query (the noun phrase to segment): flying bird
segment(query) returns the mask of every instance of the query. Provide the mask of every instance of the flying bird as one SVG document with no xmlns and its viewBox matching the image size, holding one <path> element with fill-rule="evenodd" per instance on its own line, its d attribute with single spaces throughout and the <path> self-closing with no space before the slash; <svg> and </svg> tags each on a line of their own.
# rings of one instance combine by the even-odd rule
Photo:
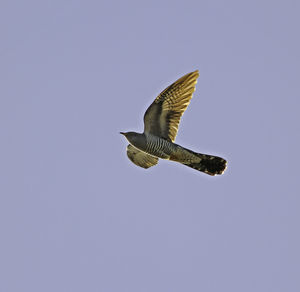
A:
<svg viewBox="0 0 300 292">
<path fill-rule="evenodd" d="M 127 156 L 136 165 L 146 169 L 157 164 L 159 159 L 164 159 L 174 161 L 210 175 L 222 174 L 226 168 L 226 160 L 220 157 L 205 154 L 197 153 L 174 143 L 177 133 L 180 120 L 182 115 L 188 106 L 192 97 L 199 74 L 198 70 L 183 76 L 161 92 L 146 111 L 144 117 L 144 133 L 128 132 L 120 132 L 130 143 L 127 147 Z"/>
</svg>

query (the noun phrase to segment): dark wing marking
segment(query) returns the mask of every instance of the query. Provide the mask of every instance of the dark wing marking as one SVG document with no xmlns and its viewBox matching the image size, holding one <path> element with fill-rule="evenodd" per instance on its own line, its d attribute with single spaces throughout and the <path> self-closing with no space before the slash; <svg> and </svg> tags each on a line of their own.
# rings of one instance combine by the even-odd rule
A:
<svg viewBox="0 0 300 292">
<path fill-rule="evenodd" d="M 146 169 L 155 165 L 158 163 L 158 158 L 154 157 L 143 152 L 137 149 L 130 144 L 127 147 L 127 155 L 130 160 L 135 164 Z"/>
<path fill-rule="evenodd" d="M 147 110 L 144 116 L 144 132 L 152 134 L 163 138 L 173 142 L 177 134 L 180 119 L 189 104 L 196 85 L 199 74 L 198 70 L 187 74 L 179 79 L 164 90 L 158 96 L 150 106 Z"/>
</svg>

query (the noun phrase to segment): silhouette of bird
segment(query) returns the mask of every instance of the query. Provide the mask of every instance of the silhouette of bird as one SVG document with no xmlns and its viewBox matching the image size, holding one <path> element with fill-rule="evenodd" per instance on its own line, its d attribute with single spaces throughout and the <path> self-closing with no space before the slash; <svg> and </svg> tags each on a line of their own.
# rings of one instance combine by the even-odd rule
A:
<svg viewBox="0 0 300 292">
<path fill-rule="evenodd" d="M 222 174 L 226 168 L 226 160 L 220 157 L 204 154 L 194 152 L 179 145 L 174 143 L 175 138 L 177 134 L 180 119 L 189 104 L 192 97 L 199 74 L 198 70 L 183 76 L 161 92 L 147 110 L 144 116 L 144 133 L 128 132 L 120 132 L 130 143 L 127 147 L 127 156 L 136 165 L 146 169 L 155 165 L 158 163 L 159 158 L 174 161 L 210 175 Z"/>
</svg>

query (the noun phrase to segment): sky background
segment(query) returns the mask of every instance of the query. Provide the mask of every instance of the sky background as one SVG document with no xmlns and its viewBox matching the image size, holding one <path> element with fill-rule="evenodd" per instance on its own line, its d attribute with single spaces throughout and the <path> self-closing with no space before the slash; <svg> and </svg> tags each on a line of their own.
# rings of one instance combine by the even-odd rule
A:
<svg viewBox="0 0 300 292">
<path fill-rule="evenodd" d="M 300 292 L 300 200 L 299 196 L 300 136 L 300 81 L 299 1 L 31 1 L 2 1 L 0 5 L 0 150 L 0 292 L 75 292 L 80 291 L 121 292 L 177 292 L 181 291 L 230 292 Z M 126 156 L 127 143 L 120 131 L 143 131 L 143 115 L 158 93 L 181 76 L 198 68 L 200 72 L 195 94 L 181 121 L 176 142 L 195 151 L 223 156 L 228 160 L 228 168 L 223 176 L 211 177 L 174 162 L 162 161 L 155 167 L 145 170 L 132 164 Z"/>
</svg>

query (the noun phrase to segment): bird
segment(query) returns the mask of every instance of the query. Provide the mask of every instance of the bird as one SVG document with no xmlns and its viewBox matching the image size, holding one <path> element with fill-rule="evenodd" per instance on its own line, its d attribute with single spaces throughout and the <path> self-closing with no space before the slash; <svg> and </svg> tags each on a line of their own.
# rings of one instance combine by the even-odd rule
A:
<svg viewBox="0 0 300 292">
<path fill-rule="evenodd" d="M 198 153 L 174 143 L 178 130 L 181 117 L 187 108 L 193 95 L 199 74 L 198 70 L 183 76 L 169 86 L 160 93 L 146 111 L 144 115 L 144 133 L 128 132 L 119 132 L 128 140 L 127 153 L 128 158 L 135 164 L 140 167 L 147 169 L 157 164 L 159 159 L 163 159 L 177 162 L 194 169 L 212 176 L 217 175 L 222 175 L 226 168 L 227 161 L 220 157 L 207 154 Z"/>
</svg>

